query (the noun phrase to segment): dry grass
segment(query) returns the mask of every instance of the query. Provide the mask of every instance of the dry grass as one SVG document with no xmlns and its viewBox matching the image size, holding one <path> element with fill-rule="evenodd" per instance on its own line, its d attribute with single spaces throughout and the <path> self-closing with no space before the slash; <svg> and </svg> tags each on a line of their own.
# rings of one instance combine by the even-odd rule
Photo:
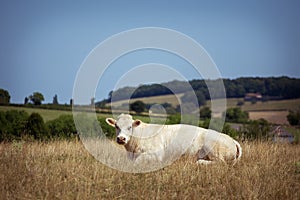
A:
<svg viewBox="0 0 300 200">
<path fill-rule="evenodd" d="M 100 163 L 88 154 L 80 142 L 69 142 L 62 141 L 47 143 L 6 143 L 0 144 L 0 198 L 5 199 L 300 199 L 300 174 L 295 163 L 300 162 L 300 146 L 294 145 L 253 142 L 242 144 L 244 153 L 241 162 L 232 167 L 224 164 L 205 166 L 196 166 L 187 158 L 183 158 L 162 170 L 144 174 L 130 174 L 111 169 Z"/>
</svg>

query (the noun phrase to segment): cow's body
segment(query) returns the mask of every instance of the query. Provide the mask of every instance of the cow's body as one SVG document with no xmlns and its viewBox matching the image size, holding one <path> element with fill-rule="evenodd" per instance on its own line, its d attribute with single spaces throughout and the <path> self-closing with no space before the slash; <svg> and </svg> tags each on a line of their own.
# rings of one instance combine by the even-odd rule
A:
<svg viewBox="0 0 300 200">
<path fill-rule="evenodd" d="M 121 114 L 116 121 L 110 118 L 106 119 L 107 123 L 115 127 L 117 131 L 117 142 L 125 147 L 131 156 L 132 159 L 138 159 L 140 155 L 146 156 L 150 159 L 156 159 L 160 161 L 163 161 L 171 156 L 179 156 L 184 153 L 190 155 L 195 155 L 198 164 L 208 164 L 215 161 L 231 161 L 235 162 L 241 158 L 242 150 L 238 142 L 227 135 L 214 131 L 194 126 L 181 124 L 173 125 L 161 125 L 144 123 L 139 120 L 133 120 L 130 115 Z"/>
</svg>

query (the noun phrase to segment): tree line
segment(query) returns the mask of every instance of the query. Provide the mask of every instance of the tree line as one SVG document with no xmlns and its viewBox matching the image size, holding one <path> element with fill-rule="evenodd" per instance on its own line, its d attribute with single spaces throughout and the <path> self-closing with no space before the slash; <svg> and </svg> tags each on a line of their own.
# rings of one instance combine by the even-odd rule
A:
<svg viewBox="0 0 300 200">
<path fill-rule="evenodd" d="M 18 140 L 30 141 L 39 140 L 37 141 L 66 140 L 79 139 L 78 137 L 80 134 L 76 128 L 72 114 L 62 115 L 55 119 L 45 122 L 38 112 L 30 114 L 24 111 L 12 110 L 7 111 L 0 111 L 0 142 L 10 142 Z M 257 120 L 250 120 L 247 112 L 243 111 L 239 108 L 228 108 L 226 114 L 224 112 L 225 118 L 225 123 L 222 130 L 218 130 L 218 123 L 222 123 L 216 119 L 211 119 L 211 111 L 208 107 L 204 107 L 200 111 L 199 127 L 215 129 L 231 136 L 235 138 L 251 140 L 262 140 L 269 139 L 272 125 L 263 119 Z M 109 138 L 115 138 L 115 129 L 109 126 L 105 121 L 105 117 L 99 117 L 96 119 L 92 119 L 83 114 L 77 119 L 81 123 L 79 131 L 85 134 L 90 133 L 95 134 L 88 136 L 96 137 L 100 137 L 101 133 L 95 128 L 98 123 L 101 127 L 101 132 Z M 180 124 L 182 116 L 177 113 L 176 114 L 168 115 L 166 124 Z M 236 123 L 240 124 L 240 129 L 234 129 L 229 123 Z M 299 112 L 297 119 L 293 118 L 295 125 L 300 124 L 299 118 Z M 211 120 L 214 120 L 213 126 L 210 125 Z M 296 141 L 294 142 L 299 143 L 299 134 Z M 144 122 L 148 122 L 146 118 Z"/>
<path fill-rule="evenodd" d="M 244 97 L 248 93 L 259 93 L 263 96 L 262 100 L 285 99 L 300 98 L 300 79 L 283 76 L 281 77 L 269 77 L 265 78 L 257 77 L 245 77 L 233 79 L 205 80 L 192 80 L 187 82 L 175 80 L 174 81 L 158 84 L 143 85 L 138 87 L 125 87 L 109 93 L 107 98 L 99 102 L 95 102 L 95 98 L 91 98 L 91 105 L 95 105 L 98 107 L 103 107 L 108 102 L 136 98 L 175 94 L 184 93 L 183 101 L 188 101 L 193 96 L 197 95 L 199 106 L 204 105 L 206 100 L 210 100 L 211 96 L 210 92 L 218 94 L 218 88 L 209 88 L 215 91 L 209 91 L 207 85 L 214 85 L 221 80 L 223 81 L 227 98 L 239 98 Z M 41 105 L 44 100 L 44 96 L 39 92 L 35 92 L 31 95 L 30 95 L 24 99 L 24 104 Z M 10 104 L 10 96 L 8 91 L 0 88 L 0 105 Z M 58 96 L 54 95 L 52 103 L 54 105 L 59 105 Z M 74 101 L 70 98 L 70 106 Z M 213 98 L 219 98 L 215 94 Z M 221 95 L 222 99 L 225 96 Z"/>
<path fill-rule="evenodd" d="M 7 111 L 0 111 L 0 142 L 9 142 L 21 140 L 26 141 L 32 141 L 36 140 L 41 141 L 62 140 L 71 140 L 77 138 L 80 134 L 76 128 L 72 115 L 62 115 L 55 119 L 45 122 L 39 113 L 33 113 L 29 115 L 26 111 L 9 110 Z M 225 125 L 222 131 L 227 134 L 233 137 L 241 137 L 251 139 L 266 139 L 270 126 L 264 119 L 259 121 L 249 121 L 243 126 L 243 130 L 238 131 L 231 128 L 230 125 L 226 124 Z M 81 125 L 80 130 L 85 135 L 88 133 L 92 133 L 96 135 L 89 135 L 92 136 L 101 137 L 99 130 L 93 129 L 97 126 L 90 126 L 93 124 L 100 124 L 103 134 L 112 139 L 115 135 L 115 129 L 109 126 L 105 121 L 105 117 L 99 117 L 95 120 L 90 118 L 83 114 L 79 119 L 80 123 L 86 123 Z M 169 115 L 166 124 L 175 124 L 180 123 L 181 117 L 179 114 Z M 207 116 L 203 116 L 199 122 L 200 127 L 208 128 L 210 120 Z M 238 114 L 235 114 L 236 119 L 231 118 L 233 121 L 242 117 Z M 215 127 L 209 127 L 213 129 Z"/>
<path fill-rule="evenodd" d="M 265 78 L 257 77 L 245 77 L 233 79 L 222 79 L 223 81 L 226 92 L 226 98 L 239 98 L 243 97 L 248 93 L 260 93 L 266 100 L 271 99 L 285 99 L 300 98 L 300 79 L 283 76 L 281 77 L 269 77 Z M 210 94 L 207 85 L 215 85 L 213 83 L 221 80 L 192 80 L 188 82 L 174 80 L 174 81 L 158 84 L 143 85 L 138 87 L 125 87 L 109 93 L 108 98 L 103 101 L 107 101 L 106 102 L 122 100 L 131 98 L 135 98 L 155 96 L 165 95 L 172 94 L 185 93 L 193 91 L 199 94 L 196 96 L 203 96 L 206 100 L 210 100 Z"/>
<path fill-rule="evenodd" d="M 21 140 L 28 141 L 32 141 L 36 140 L 41 141 L 62 140 L 70 140 L 78 138 L 78 134 L 80 134 L 76 128 L 72 114 L 68 114 L 62 115 L 52 120 L 45 122 L 40 114 L 35 112 L 30 114 L 24 111 L 14 110 L 9 110 L 7 111 L 0 111 L 0 142 L 9 142 Z M 110 128 L 110 126 L 106 124 L 104 117 L 98 117 L 97 120 L 92 122 L 93 123 L 101 123 L 102 132 L 108 137 L 113 137 L 115 133 L 115 130 Z M 93 120 L 83 114 L 80 116 L 81 121 L 87 124 L 84 128 L 83 132 L 91 132 L 89 126 L 91 123 L 89 120 Z M 94 130 L 94 132 L 96 137 L 100 137 L 102 135 Z"/>
</svg>

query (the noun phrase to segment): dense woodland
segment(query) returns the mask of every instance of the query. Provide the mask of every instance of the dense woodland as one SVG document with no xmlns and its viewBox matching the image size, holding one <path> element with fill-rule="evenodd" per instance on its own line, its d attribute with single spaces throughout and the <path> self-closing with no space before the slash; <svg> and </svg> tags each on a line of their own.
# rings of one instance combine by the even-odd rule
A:
<svg viewBox="0 0 300 200">
<path fill-rule="evenodd" d="M 224 86 L 226 91 L 226 98 L 237 98 L 244 97 L 246 93 L 259 93 L 263 96 L 265 100 L 272 99 L 285 99 L 300 98 L 300 79 L 286 77 L 285 76 L 281 77 L 274 77 L 262 78 L 258 77 L 230 79 L 223 79 Z M 109 97 L 105 100 L 106 102 L 122 100 L 131 98 L 135 98 L 155 96 L 171 94 L 175 93 L 185 93 L 193 90 L 199 94 L 200 93 L 205 96 L 205 99 L 210 99 L 209 91 L 207 85 L 215 85 L 213 83 L 221 80 L 193 80 L 186 82 L 174 80 L 170 82 L 159 84 L 143 85 L 139 87 L 125 87 L 109 93 Z"/>
</svg>

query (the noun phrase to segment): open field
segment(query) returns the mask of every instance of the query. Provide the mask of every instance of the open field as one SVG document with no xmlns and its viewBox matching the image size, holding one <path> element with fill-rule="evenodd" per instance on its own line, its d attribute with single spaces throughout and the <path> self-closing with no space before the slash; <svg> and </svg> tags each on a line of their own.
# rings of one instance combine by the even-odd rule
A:
<svg viewBox="0 0 300 200">
<path fill-rule="evenodd" d="M 258 101 L 257 103 L 253 104 L 250 102 L 244 102 L 244 105 L 240 106 L 244 111 L 274 111 L 281 110 L 279 111 L 286 110 L 295 110 L 300 108 L 300 99 L 291 99 L 289 100 L 280 100 L 268 101 L 264 102 Z M 135 101 L 140 100 L 147 104 L 149 104 L 156 103 L 161 104 L 166 102 L 172 104 L 175 108 L 179 103 L 175 95 L 164 95 L 162 96 L 158 96 L 141 98 L 131 99 L 129 103 L 133 103 Z M 243 98 L 230 98 L 226 99 L 227 104 L 227 108 L 236 107 L 238 102 L 243 100 Z M 117 106 L 115 107 L 122 106 L 123 103 L 128 103 L 128 100 L 120 100 L 122 101 L 117 101 L 113 103 L 112 102 L 112 106 Z M 208 101 L 206 106 L 210 106 L 212 102 Z M 178 94 L 179 98 L 183 96 L 183 94 Z M 220 100 L 216 99 L 218 100 L 214 100 L 217 104 Z"/>
<path fill-rule="evenodd" d="M 291 99 L 289 100 L 283 100 L 269 101 L 263 102 L 259 101 L 253 105 L 251 102 L 245 102 L 240 108 L 245 111 L 249 112 L 249 117 L 251 120 L 255 120 L 263 118 L 272 123 L 277 124 L 288 124 L 287 117 L 289 110 L 295 110 L 300 109 L 300 99 Z M 166 103 L 164 102 L 171 103 L 175 108 L 178 104 L 178 102 L 175 95 L 165 95 L 163 96 L 149 97 L 145 98 L 131 99 L 130 104 L 137 100 L 140 100 L 147 104 L 158 103 Z M 237 107 L 238 102 L 243 101 L 243 98 L 230 98 L 226 100 L 227 108 Z M 128 102 L 129 101 L 125 100 L 113 102 L 112 106 L 119 107 L 123 104 Z M 222 100 L 218 99 L 214 101 L 216 107 L 223 104 L 219 104 Z M 210 107 L 212 102 L 208 101 L 206 106 Z M 184 94 L 180 94 L 179 97 L 180 97 Z"/>
<path fill-rule="evenodd" d="M 258 119 L 263 118 L 267 120 L 272 123 L 279 124 L 288 124 L 286 117 L 288 113 L 288 110 L 296 110 L 300 108 L 300 99 L 293 99 L 289 100 L 282 100 L 262 102 L 258 102 L 254 104 L 250 102 L 245 102 L 241 107 L 242 110 L 249 112 L 250 119 L 254 120 Z M 0 106 L 0 111 L 4 111 L 13 109 L 20 110 L 24 110 L 30 114 L 33 112 L 39 113 L 44 119 L 44 121 L 48 121 L 54 119 L 63 114 L 71 114 L 71 111 L 53 110 L 41 109 L 21 107 L 7 106 Z M 144 98 L 132 99 L 130 102 L 131 103 L 137 100 L 140 100 L 148 104 L 155 103 L 162 104 L 166 102 L 171 103 L 174 107 L 179 103 L 174 95 L 166 95 L 164 96 L 150 97 Z M 236 107 L 238 102 L 244 100 L 241 98 L 226 99 L 227 104 L 227 108 Z M 122 101 L 113 102 L 113 106 L 120 107 L 123 103 L 128 103 L 127 99 Z M 106 117 L 111 115 L 105 114 L 98 114 L 96 115 Z M 206 106 L 210 106 L 212 102 L 208 101 Z M 217 106 L 220 100 L 215 100 Z M 179 94 L 179 97 L 183 95 Z"/>
<path fill-rule="evenodd" d="M 51 120 L 52 120 L 60 116 L 60 115 L 67 114 L 72 114 L 72 112 L 68 111 L 56 110 L 52 110 L 36 108 L 17 107 L 13 106 L 0 106 L 0 111 L 15 110 L 23 110 L 30 114 L 34 112 L 39 113 L 43 118 L 45 122 Z"/>
<path fill-rule="evenodd" d="M 38 113 L 42 116 L 45 122 L 58 118 L 60 115 L 67 114 L 72 115 L 72 112 L 70 111 L 57 110 L 53 110 L 37 108 L 28 108 L 24 107 L 8 106 L 0 106 L 0 111 L 15 110 L 23 110 L 27 112 L 29 114 L 34 113 L 32 112 Z M 99 114 L 99 113 L 96 115 L 106 117 L 112 115 L 104 114 Z"/>
<path fill-rule="evenodd" d="M 197 166 L 188 158 L 183 158 L 177 161 L 170 166 L 154 172 L 143 174 L 130 174 L 111 169 L 102 164 L 89 155 L 80 142 L 57 141 L 49 143 L 0 143 L 0 196 L 4 199 L 300 199 L 300 150 L 299 145 L 276 144 L 264 142 L 250 142 L 242 143 L 243 151 L 242 160 L 235 166 L 220 164 L 208 166 Z"/>
</svg>

